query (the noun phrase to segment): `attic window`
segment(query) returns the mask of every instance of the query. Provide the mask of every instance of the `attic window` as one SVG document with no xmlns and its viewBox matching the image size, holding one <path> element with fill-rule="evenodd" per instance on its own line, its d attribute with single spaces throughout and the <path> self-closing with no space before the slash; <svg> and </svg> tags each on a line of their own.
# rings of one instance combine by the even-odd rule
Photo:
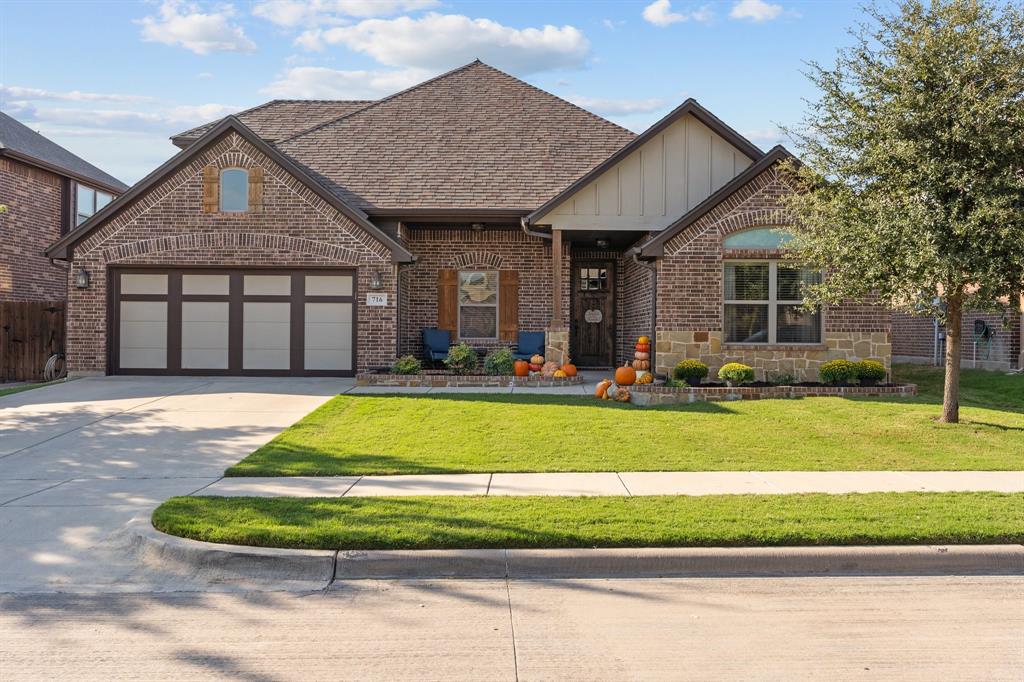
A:
<svg viewBox="0 0 1024 682">
<path fill-rule="evenodd" d="M 752 249 L 780 249 L 785 248 L 786 243 L 793 239 L 793 235 L 779 227 L 762 227 L 743 231 L 727 236 L 723 241 L 723 248 Z"/>
<path fill-rule="evenodd" d="M 248 194 L 249 186 L 248 170 L 236 168 L 229 168 L 221 171 L 220 180 L 220 212 L 246 212 L 249 208 L 249 198 Z"/>
</svg>

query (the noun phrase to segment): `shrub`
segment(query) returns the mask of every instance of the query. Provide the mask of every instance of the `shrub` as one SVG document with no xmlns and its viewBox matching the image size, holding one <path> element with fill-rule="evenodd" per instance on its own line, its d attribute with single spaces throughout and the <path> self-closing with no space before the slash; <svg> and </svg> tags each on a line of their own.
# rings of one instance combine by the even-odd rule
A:
<svg viewBox="0 0 1024 682">
<path fill-rule="evenodd" d="M 768 383 L 777 386 L 792 386 L 796 381 L 795 376 L 789 373 L 780 372 L 778 373 L 773 373 L 767 376 Z"/>
<path fill-rule="evenodd" d="M 740 385 L 744 383 L 748 383 L 754 381 L 754 371 L 752 367 L 739 363 L 728 363 L 721 368 L 718 373 L 718 377 L 733 385 Z"/>
<path fill-rule="evenodd" d="M 407 375 L 413 375 L 420 374 L 422 367 L 420 360 L 412 355 L 406 355 L 397 359 L 392 366 L 390 371 L 394 374 Z"/>
<path fill-rule="evenodd" d="M 672 376 L 666 378 L 664 386 L 668 387 L 672 387 L 683 388 L 689 387 L 689 385 L 686 381 L 682 379 L 678 379 Z"/>
<path fill-rule="evenodd" d="M 699 361 L 691 359 L 687 359 L 680 362 L 675 366 L 672 372 L 672 378 L 684 381 L 688 385 L 698 385 L 702 379 L 708 375 L 709 371 L 707 365 Z"/>
<path fill-rule="evenodd" d="M 873 385 L 885 379 L 887 373 L 884 365 L 880 362 L 873 360 L 863 360 L 855 364 L 856 375 L 865 385 Z"/>
<path fill-rule="evenodd" d="M 448 354 L 444 362 L 448 370 L 454 374 L 465 375 L 471 374 L 475 372 L 478 364 L 478 357 L 476 351 L 464 342 L 462 342 L 457 345 L 450 347 Z"/>
<path fill-rule="evenodd" d="M 826 384 L 835 385 L 843 385 L 851 383 L 857 379 L 857 368 L 854 362 L 840 359 L 823 363 L 819 370 L 819 375 L 822 382 Z"/>
<path fill-rule="evenodd" d="M 485 374 L 492 375 L 511 375 L 513 371 L 514 358 L 510 349 L 506 348 L 501 348 L 493 350 L 487 354 L 484 360 L 483 366 Z"/>
</svg>

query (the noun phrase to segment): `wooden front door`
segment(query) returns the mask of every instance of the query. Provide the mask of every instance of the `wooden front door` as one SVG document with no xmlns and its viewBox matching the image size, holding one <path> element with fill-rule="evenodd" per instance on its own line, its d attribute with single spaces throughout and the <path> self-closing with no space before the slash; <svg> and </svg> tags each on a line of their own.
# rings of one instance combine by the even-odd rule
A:
<svg viewBox="0 0 1024 682">
<path fill-rule="evenodd" d="M 572 310 L 571 357 L 576 364 L 583 367 L 612 367 L 614 362 L 615 316 L 614 296 L 615 284 L 614 261 L 578 261 L 573 263 L 572 276 L 573 306 Z"/>
</svg>

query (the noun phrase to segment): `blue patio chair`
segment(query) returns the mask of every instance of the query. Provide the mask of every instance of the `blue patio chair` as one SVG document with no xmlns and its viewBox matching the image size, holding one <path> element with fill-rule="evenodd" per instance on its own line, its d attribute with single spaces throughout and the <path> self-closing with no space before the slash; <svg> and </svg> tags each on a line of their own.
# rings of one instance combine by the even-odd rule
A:
<svg viewBox="0 0 1024 682">
<path fill-rule="evenodd" d="M 525 332 L 519 331 L 517 338 L 517 348 L 513 353 L 514 359 L 524 360 L 528 360 L 535 354 L 544 355 L 545 332 Z"/>
<path fill-rule="evenodd" d="M 422 344 L 425 357 L 428 362 L 436 362 L 445 360 L 448 354 L 450 343 L 450 332 L 447 330 L 441 330 L 434 328 L 424 328 L 422 331 Z"/>
</svg>

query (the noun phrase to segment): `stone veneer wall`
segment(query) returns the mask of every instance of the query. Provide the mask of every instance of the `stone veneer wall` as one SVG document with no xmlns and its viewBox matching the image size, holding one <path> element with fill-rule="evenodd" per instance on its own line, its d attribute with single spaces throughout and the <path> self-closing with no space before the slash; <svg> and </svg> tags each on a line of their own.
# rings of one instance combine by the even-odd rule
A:
<svg viewBox="0 0 1024 682">
<path fill-rule="evenodd" d="M 265 266 L 288 267 L 343 266 L 358 268 L 358 293 L 367 292 L 374 271 L 380 271 L 389 300 L 388 306 L 367 307 L 363 295 L 357 301 L 358 331 L 357 355 L 358 369 L 390 364 L 395 358 L 397 277 L 388 248 L 327 203 L 234 132 L 220 139 L 74 247 L 74 272 L 83 267 L 91 273 L 90 289 L 69 288 L 67 357 L 69 373 L 76 375 L 106 372 L 108 271 L 110 266 L 150 264 L 169 266 Z M 264 168 L 263 211 L 241 213 L 203 213 L 202 206 L 203 167 L 210 164 L 220 167 Z"/>
<path fill-rule="evenodd" d="M 447 268 L 466 269 L 516 270 L 519 274 L 518 309 L 518 326 L 521 331 L 545 331 L 550 327 L 552 315 L 551 280 L 551 240 L 525 235 L 521 230 L 512 228 L 502 230 L 490 229 L 478 232 L 463 228 L 412 228 L 405 232 L 406 245 L 417 258 L 416 263 L 402 267 L 402 285 L 400 354 L 422 355 L 421 329 L 437 326 L 438 270 Z M 567 244 L 563 249 L 563 308 L 565 319 L 569 314 L 569 249 Z M 475 347 L 483 349 L 510 345 L 505 342 L 474 339 L 469 342 Z"/>
<path fill-rule="evenodd" d="M 891 363 L 890 314 L 879 306 L 853 302 L 824 309 L 824 343 L 812 345 L 744 345 L 723 343 L 723 262 L 728 259 L 779 259 L 785 254 L 776 250 L 752 249 L 723 249 L 721 239 L 732 233 L 752 228 L 784 225 L 790 220 L 779 201 L 790 189 L 775 166 L 767 169 L 699 220 L 665 244 L 664 257 L 658 260 L 657 305 L 657 329 L 655 333 L 655 373 L 666 374 L 681 360 L 691 358 L 707 363 L 713 378 L 724 363 L 736 361 L 755 367 L 758 381 L 773 373 L 793 374 L 798 381 L 818 380 L 817 368 L 824 362 L 833 359 L 876 359 L 889 368 Z"/>
<path fill-rule="evenodd" d="M 8 211 L 0 216 L 0 301 L 64 301 L 67 291 L 67 265 L 51 263 L 43 252 L 61 236 L 62 203 L 62 179 L 56 174 L 6 158 L 0 158 L 0 203 L 8 205 Z"/>
</svg>

